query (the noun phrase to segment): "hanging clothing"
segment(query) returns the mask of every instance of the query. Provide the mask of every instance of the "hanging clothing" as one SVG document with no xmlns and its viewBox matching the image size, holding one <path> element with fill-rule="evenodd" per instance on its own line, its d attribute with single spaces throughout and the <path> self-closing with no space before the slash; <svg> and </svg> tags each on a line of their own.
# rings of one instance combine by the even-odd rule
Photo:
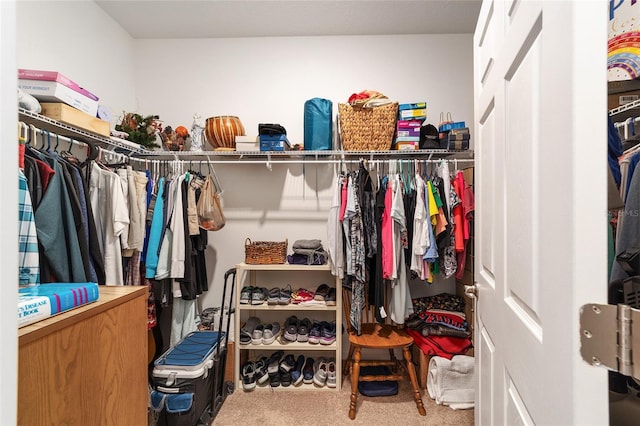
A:
<svg viewBox="0 0 640 426">
<path fill-rule="evenodd" d="M 155 200 L 149 234 L 146 258 L 145 263 L 146 270 L 145 277 L 149 279 L 154 279 L 156 275 L 156 270 L 158 263 L 158 257 L 160 246 L 160 237 L 164 226 L 163 219 L 165 178 L 161 177 L 158 182 L 158 191 Z"/>
<path fill-rule="evenodd" d="M 333 196 L 329 212 L 327 223 L 327 233 L 328 243 L 327 250 L 329 254 L 331 271 L 333 275 L 341 279 L 345 276 L 345 265 L 343 241 L 343 232 L 342 223 L 339 218 L 341 210 L 341 198 L 343 182 L 346 177 L 339 175 L 336 181 L 336 185 L 333 192 Z"/>
<path fill-rule="evenodd" d="M 396 278 L 392 281 L 392 285 L 389 306 L 389 315 L 392 321 L 398 324 L 404 324 L 406 318 L 413 313 L 413 307 L 410 295 L 406 264 L 404 259 L 405 247 L 408 243 L 405 213 L 404 211 L 403 192 L 402 184 L 399 177 L 396 177 L 393 184 L 393 195 L 391 215 L 393 222 L 394 245 Z"/>
<path fill-rule="evenodd" d="M 40 266 L 38 244 L 36 229 L 32 205 L 26 177 L 20 168 L 18 172 L 19 186 L 18 195 L 19 219 L 18 236 L 19 248 L 18 252 L 19 278 L 19 286 L 40 285 Z"/>
</svg>

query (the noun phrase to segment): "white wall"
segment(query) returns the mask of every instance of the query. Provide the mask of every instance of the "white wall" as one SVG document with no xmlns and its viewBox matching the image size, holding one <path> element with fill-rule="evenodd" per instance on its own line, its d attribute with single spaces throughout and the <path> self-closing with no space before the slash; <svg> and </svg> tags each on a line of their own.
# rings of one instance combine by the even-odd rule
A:
<svg viewBox="0 0 640 426">
<path fill-rule="evenodd" d="M 160 114 L 166 125 L 191 127 L 193 114 L 197 112 L 205 118 L 216 115 L 238 115 L 249 134 L 257 134 L 258 123 L 277 122 L 286 127 L 291 143 L 303 143 L 303 104 L 308 98 L 321 97 L 333 100 L 335 113 L 339 102 L 346 102 L 351 94 L 366 90 L 376 90 L 399 102 L 427 101 L 428 107 L 428 121 L 438 125 L 440 112 L 451 112 L 454 118 L 471 123 L 473 119 L 472 54 L 472 34 L 453 35 L 306 37 L 145 40 L 136 40 L 136 87 L 142 114 Z"/>
<path fill-rule="evenodd" d="M 133 39 L 108 15 L 92 1 L 54 1 L 17 1 L 17 68 L 58 71 L 99 97 L 99 103 L 110 109 L 112 129 L 123 110 L 130 111 L 138 108 L 135 95 L 134 76 L 134 52 Z"/>
<path fill-rule="evenodd" d="M 376 90 L 399 102 L 427 101 L 428 107 L 428 122 L 438 125 L 440 112 L 451 112 L 454 118 L 465 121 L 471 126 L 473 118 L 472 61 L 472 34 L 450 35 L 240 38 L 172 40 L 135 40 L 136 91 L 140 102 L 140 113 L 158 114 L 165 125 L 190 127 L 196 112 L 204 118 L 216 115 L 238 115 L 249 134 L 257 134 L 258 123 L 276 122 L 285 126 L 291 143 L 303 143 L 303 104 L 313 96 L 333 100 L 335 115 L 338 102 L 345 102 L 352 93 L 368 90 Z M 274 165 L 271 172 L 263 165 L 225 164 L 214 166 L 224 187 L 225 211 L 228 221 L 224 230 L 209 233 L 208 270 L 214 288 L 201 301 L 204 306 L 219 306 L 224 271 L 243 260 L 245 239 L 277 241 L 289 240 L 289 247 L 299 238 L 321 238 L 326 244 L 326 221 L 335 175 L 331 165 Z M 412 296 L 454 291 L 454 282 L 450 280 L 429 286 L 419 283 L 412 284 Z"/>
<path fill-rule="evenodd" d="M 4 184 L 0 186 L 0 199 L 7 208 L 0 209 L 0 221 L 3 225 L 0 232 L 0 238 L 6 248 L 0 258 L 0 267 L 6 280 L 5 290 L 0 301 L 0 341 L 3 347 L 0 353 L 0 363 L 4 366 L 0 370 L 0 380 L 5 390 L 0 401 L 0 424 L 12 425 L 17 423 L 17 386 L 18 348 L 16 308 L 18 300 L 17 286 L 18 280 L 18 251 L 10 248 L 18 246 L 18 233 L 16 208 L 18 199 L 18 165 L 17 160 L 18 150 L 16 125 L 17 109 L 17 100 L 16 91 L 17 77 L 15 72 L 16 62 L 15 37 L 16 31 L 16 13 L 14 1 L 0 1 L 0 8 L 0 79 L 0 136 L 5 143 L 3 147 L 3 154 L 0 158 L 0 176 Z"/>
</svg>

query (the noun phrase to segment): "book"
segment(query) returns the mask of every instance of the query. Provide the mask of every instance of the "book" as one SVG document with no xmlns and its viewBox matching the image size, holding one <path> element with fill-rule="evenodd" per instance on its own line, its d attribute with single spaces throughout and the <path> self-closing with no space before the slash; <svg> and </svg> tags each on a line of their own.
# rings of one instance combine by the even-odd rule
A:
<svg viewBox="0 0 640 426">
<path fill-rule="evenodd" d="M 415 120 L 421 118 L 426 118 L 427 114 L 427 110 L 425 109 L 409 109 L 405 110 L 399 111 L 399 115 L 400 119 L 406 120 L 407 119 L 411 119 Z"/>
<path fill-rule="evenodd" d="M 402 128 L 413 127 L 421 127 L 424 121 L 425 120 L 415 119 L 411 119 L 409 120 L 398 120 L 397 123 L 397 127 L 398 129 Z"/>
<path fill-rule="evenodd" d="M 403 103 L 399 104 L 398 108 L 401 112 L 403 110 L 418 109 L 427 109 L 426 102 L 418 102 L 416 103 Z"/>
<path fill-rule="evenodd" d="M 81 87 L 79 85 L 62 74 L 54 71 L 35 70 L 23 69 L 18 69 L 18 79 L 30 80 L 53 81 L 57 82 L 87 97 L 88 98 L 97 102 L 99 99 L 96 95 Z"/>
<path fill-rule="evenodd" d="M 97 283 L 87 282 L 82 283 L 60 283 L 44 284 L 33 286 L 19 288 L 18 307 L 18 328 L 22 327 L 61 313 L 98 300 L 99 296 L 99 288 Z"/>
</svg>

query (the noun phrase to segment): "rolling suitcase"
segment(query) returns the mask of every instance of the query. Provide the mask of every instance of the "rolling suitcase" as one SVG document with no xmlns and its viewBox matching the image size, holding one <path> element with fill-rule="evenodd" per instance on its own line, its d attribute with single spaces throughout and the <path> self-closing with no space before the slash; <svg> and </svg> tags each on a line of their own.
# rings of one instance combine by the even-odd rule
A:
<svg viewBox="0 0 640 426">
<path fill-rule="evenodd" d="M 195 331 L 188 334 L 180 342 L 160 356 L 154 363 L 153 375 L 153 388 L 150 404 L 157 414 L 157 425 L 162 426 L 192 426 L 208 424 L 219 410 L 227 394 L 232 392 L 232 384 L 225 384 L 224 379 L 230 320 L 233 309 L 232 298 L 235 281 L 235 268 L 226 272 L 223 293 L 223 305 L 217 331 Z M 229 303 L 225 316 L 224 302 L 226 298 L 228 278 L 232 275 Z M 226 318 L 226 328 L 223 332 L 223 322 Z"/>
</svg>

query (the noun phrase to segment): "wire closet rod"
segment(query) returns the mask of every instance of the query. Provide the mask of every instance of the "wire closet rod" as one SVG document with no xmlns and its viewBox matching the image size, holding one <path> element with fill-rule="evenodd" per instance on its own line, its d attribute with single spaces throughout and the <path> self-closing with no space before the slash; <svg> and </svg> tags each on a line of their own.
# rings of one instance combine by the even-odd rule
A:
<svg viewBox="0 0 640 426">
<path fill-rule="evenodd" d="M 20 129 L 19 133 L 24 140 L 36 149 L 42 149 L 45 143 L 44 138 L 47 138 L 46 143 L 48 147 L 53 143 L 56 148 L 61 140 L 70 144 L 70 151 L 72 145 L 77 145 L 86 148 L 92 148 L 89 143 L 58 134 L 47 130 L 41 129 L 32 124 L 27 124 L 19 120 Z M 135 161 L 140 163 L 144 163 L 148 160 L 129 156 L 124 154 L 103 149 L 102 147 L 96 145 L 94 146 L 98 151 L 99 155 L 103 158 L 115 161 Z M 38 148 L 38 134 L 42 143 L 42 147 Z M 26 135 L 30 132 L 30 136 Z"/>
<path fill-rule="evenodd" d="M 425 162 L 429 163 L 448 162 L 469 162 L 473 163 L 475 159 L 423 159 L 413 158 L 373 159 L 353 159 L 313 160 L 270 160 L 266 159 L 262 160 L 192 160 L 195 162 L 204 161 L 209 164 L 294 164 L 357 164 L 363 161 L 372 164 L 383 164 L 393 162 Z M 190 160 L 177 160 L 155 160 L 158 161 L 164 161 L 171 162 L 175 161 L 190 162 Z"/>
</svg>

